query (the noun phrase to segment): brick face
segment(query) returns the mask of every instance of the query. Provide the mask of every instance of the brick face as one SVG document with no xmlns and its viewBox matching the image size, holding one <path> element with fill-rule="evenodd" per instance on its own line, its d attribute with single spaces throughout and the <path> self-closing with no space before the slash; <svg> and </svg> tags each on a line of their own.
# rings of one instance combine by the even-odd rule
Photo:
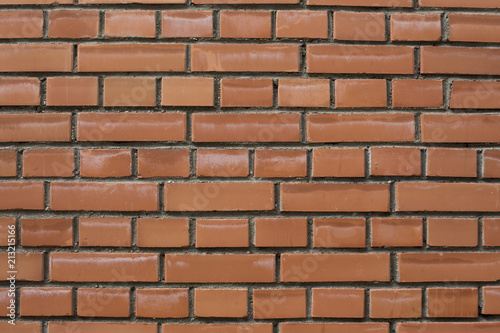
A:
<svg viewBox="0 0 500 333">
<path fill-rule="evenodd" d="M 0 282 L 0 332 L 12 333 L 245 333 L 499 333 L 500 305 L 500 111 L 500 3 L 495 0 L 0 0 Z"/>
</svg>

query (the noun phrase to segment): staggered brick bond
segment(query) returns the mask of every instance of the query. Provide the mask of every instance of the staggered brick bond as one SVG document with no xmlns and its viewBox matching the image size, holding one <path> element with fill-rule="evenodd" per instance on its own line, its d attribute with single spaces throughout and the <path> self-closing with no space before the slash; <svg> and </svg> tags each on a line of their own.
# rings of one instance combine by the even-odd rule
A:
<svg viewBox="0 0 500 333">
<path fill-rule="evenodd" d="M 0 333 L 242 333 L 442 333 L 500 333 L 500 71 L 500 1 L 487 0 L 190 0 L 0 0 L 0 281 Z M 9 238 L 15 230 L 15 293 L 11 292 Z M 8 323 L 9 306 L 14 300 L 15 325 Z"/>
</svg>

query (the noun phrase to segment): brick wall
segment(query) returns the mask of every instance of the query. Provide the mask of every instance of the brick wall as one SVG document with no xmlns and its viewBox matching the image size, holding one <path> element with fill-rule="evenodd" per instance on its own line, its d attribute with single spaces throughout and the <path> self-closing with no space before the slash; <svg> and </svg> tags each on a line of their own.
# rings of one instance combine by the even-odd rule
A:
<svg viewBox="0 0 500 333">
<path fill-rule="evenodd" d="M 293 333 L 306 332 L 347 333 L 500 333 L 500 101 L 500 1 L 492 0 L 190 0 L 37 0 L 0 0 L 0 281 L 0 333 Z"/>
</svg>

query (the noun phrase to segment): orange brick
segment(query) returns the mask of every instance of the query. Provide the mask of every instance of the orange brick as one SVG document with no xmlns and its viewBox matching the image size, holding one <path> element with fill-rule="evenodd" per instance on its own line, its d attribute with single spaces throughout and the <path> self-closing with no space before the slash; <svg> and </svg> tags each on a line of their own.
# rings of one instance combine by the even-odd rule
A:
<svg viewBox="0 0 500 333">
<path fill-rule="evenodd" d="M 390 19 L 391 29 L 391 41 L 439 41 L 441 38 L 441 14 L 392 14 Z"/>
<path fill-rule="evenodd" d="M 312 317 L 333 318 L 364 318 L 364 295 L 365 293 L 363 289 L 341 289 L 319 288 L 312 288 Z"/>
<path fill-rule="evenodd" d="M 458 149 L 436 148 L 429 148 L 427 151 L 427 175 L 430 176 L 459 177 L 476 177 L 477 173 L 477 154 L 476 150 L 470 149 Z"/>
<path fill-rule="evenodd" d="M 237 318 L 242 318 L 247 317 L 247 289 L 202 289 L 198 288 L 195 290 L 194 313 L 196 317 L 214 317 Z"/>
<path fill-rule="evenodd" d="M 374 13 L 338 12 L 334 12 L 334 16 L 333 21 L 334 25 L 333 30 L 333 35 L 336 40 L 354 40 L 377 41 L 385 41 L 385 15 L 382 13 Z"/>
<path fill-rule="evenodd" d="M 493 115 L 477 114 L 426 114 L 421 116 L 421 120 L 422 142 L 452 142 L 456 143 L 467 142 L 471 143 L 478 142 L 484 142 L 491 143 L 500 142 L 500 131 L 497 130 L 500 123 L 500 115 L 492 114 Z"/>
<path fill-rule="evenodd" d="M 141 178 L 164 177 L 188 177 L 190 174 L 190 158 L 189 149 L 138 149 L 138 176 Z"/>
<path fill-rule="evenodd" d="M 98 82 L 97 78 L 90 78 L 84 77 L 74 78 L 56 77 L 47 79 L 47 91 L 46 102 L 48 106 L 96 106 L 98 103 Z"/>
<path fill-rule="evenodd" d="M 450 13 L 448 16 L 450 28 L 449 40 L 453 41 L 497 43 L 500 42 L 500 20 L 498 15 L 476 15 L 456 13 Z"/>
<path fill-rule="evenodd" d="M 484 169 L 483 176 L 486 178 L 500 178 L 500 151 L 496 150 L 485 150 L 484 153 Z"/>
<path fill-rule="evenodd" d="M 428 238 L 427 243 L 431 246 L 450 246 L 473 247 L 478 246 L 478 223 L 477 219 L 463 219 L 455 218 L 457 219 L 443 218 L 429 218 L 427 223 L 428 225 Z"/>
<path fill-rule="evenodd" d="M 371 148 L 371 175 L 378 176 L 394 176 L 401 175 L 408 176 L 421 174 L 421 152 L 419 148 L 384 148 Z"/>
<path fill-rule="evenodd" d="M 71 114 L 67 113 L 44 113 L 42 114 L 0 114 L 0 142 L 38 142 L 63 141 L 67 142 L 71 140 Z"/>
<path fill-rule="evenodd" d="M 212 78 L 200 77 L 172 77 L 168 78 L 164 77 L 162 80 L 162 105 L 175 106 L 214 106 L 214 82 Z"/>
<path fill-rule="evenodd" d="M 313 151 L 312 172 L 314 177 L 365 177 L 365 154 L 363 149 L 344 149 L 314 148 Z"/>
<path fill-rule="evenodd" d="M 31 78 L 0 78 L 0 105 L 8 105 L 12 106 L 27 105 L 38 105 L 40 102 L 40 83 L 39 79 Z M 0 20 L 2 15 L 0 11 Z"/>
<path fill-rule="evenodd" d="M 423 224 L 421 218 L 373 218 L 371 222 L 372 234 L 372 240 L 371 245 L 374 247 L 419 247 L 423 245 Z"/>
<path fill-rule="evenodd" d="M 256 319 L 287 318 L 306 318 L 306 289 L 257 289 L 253 291 L 253 311 L 255 320 Z"/>
<path fill-rule="evenodd" d="M 478 290 L 475 288 L 427 288 L 428 308 L 428 317 L 478 317 Z"/>
<path fill-rule="evenodd" d="M 30 210 L 43 210 L 45 205 L 44 202 L 44 194 L 45 192 L 43 182 L 31 182 L 24 181 L 20 182 L 0 182 L 0 195 L 2 199 L 0 202 L 0 210 L 11 210 L 15 209 Z"/>
<path fill-rule="evenodd" d="M 188 288 L 182 288 L 170 289 L 168 288 L 163 288 L 159 289 L 136 289 L 136 313 L 137 317 L 156 318 L 181 318 L 188 317 L 189 313 L 188 296 Z"/>
<path fill-rule="evenodd" d="M 235 79 L 225 78 L 221 80 L 220 102 L 222 107 L 269 107 L 273 106 L 273 83 L 272 79 L 261 78 L 237 78 Z"/>
<path fill-rule="evenodd" d="M 276 38 L 328 38 L 328 15 L 326 11 L 304 11 L 278 10 L 276 16 Z"/>
<path fill-rule="evenodd" d="M 452 87 L 450 105 L 451 109 L 496 109 L 500 108 L 500 82 L 491 81 L 454 81 Z"/>
<path fill-rule="evenodd" d="M 23 287 L 20 292 L 20 300 L 21 304 L 20 311 L 21 316 L 70 316 L 73 314 L 72 303 L 72 288 L 67 288 L 39 287 L 33 288 Z"/>
<path fill-rule="evenodd" d="M 0 72 L 68 72 L 72 71 L 73 55 L 72 44 L 26 44 L 0 44 Z"/>
<path fill-rule="evenodd" d="M 255 246 L 260 247 L 306 247 L 308 242 L 307 237 L 307 219 L 299 218 L 255 218 Z"/>
<path fill-rule="evenodd" d="M 234 324 L 226 324 L 224 323 L 220 324 L 216 323 L 202 324 L 190 324 L 163 324 L 162 327 L 163 331 L 171 333 L 188 333 L 193 330 L 197 331 L 210 332 L 242 332 L 265 333 L 273 333 L 273 325 L 270 323 L 264 323 L 248 324 L 242 323 Z M 216 2 L 225 0 L 196 0 L 196 2 L 208 1 L 209 2 L 211 1 Z M 260 1 L 258 0 L 242 0 L 245 1 Z M 270 0 L 263 0 L 266 1 Z"/>
<path fill-rule="evenodd" d="M 16 267 L 17 273 L 16 280 L 21 281 L 43 281 L 44 277 L 44 262 L 43 253 L 37 252 L 32 252 L 28 253 L 16 253 Z M 0 270 L 1 268 L 0 279 L 2 281 L 6 281 L 11 275 L 7 273 L 10 269 L 8 267 L 8 256 L 7 252 L 2 252 L 4 253 L 0 253 Z"/>
<path fill-rule="evenodd" d="M 0 38 L 40 38 L 43 34 L 43 11 L 22 11 L 4 11 L 0 12 Z"/>
<path fill-rule="evenodd" d="M 330 107 L 330 82 L 326 79 L 279 79 L 278 90 L 278 105 L 281 107 Z"/>
<path fill-rule="evenodd" d="M 87 11 L 83 10 L 51 10 L 49 16 L 49 23 L 48 27 L 49 31 L 48 37 L 53 38 L 93 38 L 97 37 L 99 28 L 99 12 L 95 10 L 91 10 Z"/>
<path fill-rule="evenodd" d="M 213 33 L 213 22 L 212 11 L 201 10 L 181 11 L 170 11 L 162 11 L 162 36 L 167 38 L 188 37 L 200 37 L 198 38 L 207 37 L 212 37 Z"/>
<path fill-rule="evenodd" d="M 201 248 L 206 247 L 210 248 L 217 247 L 249 247 L 249 223 L 247 219 L 196 219 L 196 247 Z"/>
<path fill-rule="evenodd" d="M 5 321 L 0 322 L 0 328 L 2 332 L 9 333 L 42 333 L 42 323 L 40 322 L 33 322 L 21 321 L 17 320 L 15 326 Z"/>
<path fill-rule="evenodd" d="M 322 219 L 314 219 L 313 224 L 314 247 L 319 248 L 364 248 L 365 246 L 366 231 L 365 220 L 358 218 L 339 219 L 330 218 L 326 219 L 320 218 Z"/>
<path fill-rule="evenodd" d="M 87 253 L 83 252 L 77 253 L 72 253 L 52 252 L 50 255 L 50 281 L 55 282 L 158 282 L 158 254 L 150 253 Z"/>
<path fill-rule="evenodd" d="M 271 11 L 244 11 L 222 10 L 220 13 L 220 37 L 225 38 L 271 38 Z"/>
<path fill-rule="evenodd" d="M 131 151 L 128 149 L 86 149 L 80 151 L 80 173 L 81 177 L 105 178 L 106 177 L 126 177 L 131 175 Z"/>
<path fill-rule="evenodd" d="M 155 106 L 156 102 L 156 83 L 154 78 L 150 78 L 144 77 L 140 78 L 136 77 L 131 78 L 128 77 L 124 78 L 104 78 L 104 106 Z"/>
<path fill-rule="evenodd" d="M 0 177 L 15 177 L 17 173 L 17 151 L 12 149 L 3 149 L 1 150 L 0 151 Z"/>
<path fill-rule="evenodd" d="M 483 242 L 484 246 L 500 246 L 500 219 L 492 218 L 485 218 L 483 221 Z"/>
<path fill-rule="evenodd" d="M 11 244 L 16 238 L 16 230 L 15 232 L 16 224 L 16 219 L 12 217 L 0 217 L 0 246 L 8 246 L 10 242 Z"/>
<path fill-rule="evenodd" d="M 87 218 L 81 217 L 79 220 L 79 246 L 99 246 L 122 247 L 131 246 L 131 220 L 128 218 Z"/>
<path fill-rule="evenodd" d="M 340 108 L 344 107 L 348 108 L 357 107 L 387 107 L 387 93 L 386 80 L 371 79 L 355 80 L 340 79 L 335 81 L 335 106 Z"/>
<path fill-rule="evenodd" d="M 23 177 L 72 177 L 74 169 L 74 154 L 72 149 L 28 149 L 23 152 Z"/>
<path fill-rule="evenodd" d="M 485 314 L 495 315 L 500 314 L 500 288 L 495 286 L 486 286 L 482 288 L 483 296 L 483 302 L 482 313 Z"/>
<path fill-rule="evenodd" d="M 418 318 L 422 316 L 422 289 L 372 289 L 370 292 L 370 303 L 371 305 L 370 318 Z"/>
<path fill-rule="evenodd" d="M 72 219 L 66 218 L 53 218 L 49 219 L 21 219 L 21 244 L 24 246 L 61 246 L 61 247 L 73 245 L 73 223 Z"/>
<path fill-rule="evenodd" d="M 249 157 L 248 150 L 222 149 L 198 149 L 196 153 L 196 174 L 200 177 L 245 177 L 249 175 Z"/>
<path fill-rule="evenodd" d="M 185 247 L 189 246 L 190 237 L 189 236 L 189 223 L 188 219 L 168 219 L 146 218 L 141 218 L 137 220 L 137 247 Z"/>
<path fill-rule="evenodd" d="M 79 288 L 77 297 L 78 297 L 77 311 L 79 317 L 128 317 L 130 314 L 129 307 L 130 297 L 130 293 L 129 289 L 122 289 L 101 288 L 97 289 L 89 288 Z"/>
<path fill-rule="evenodd" d="M 157 324 L 153 323 L 139 323 L 135 322 L 126 324 L 113 322 L 73 322 L 69 321 L 63 322 L 57 322 L 53 321 L 48 323 L 48 330 L 52 333 L 79 332 L 92 332 L 99 333 L 119 331 L 122 333 L 153 333 L 157 332 Z M 107 0 L 97 0 L 103 2 Z M 83 0 L 88 2 L 91 0 Z"/>
<path fill-rule="evenodd" d="M 408 333 L 415 332 L 415 330 L 424 332 L 429 333 L 438 333 L 442 332 L 451 331 L 459 333 L 493 333 L 497 332 L 500 328 L 500 324 L 496 322 L 432 322 L 418 323 L 412 322 L 414 323 L 398 323 L 397 325 L 398 333 Z M 453 3 L 457 3 L 454 0 Z"/>
<path fill-rule="evenodd" d="M 168 283 L 220 283 L 229 282 L 233 283 L 254 282 L 274 282 L 275 278 L 275 256 L 272 254 L 171 254 L 165 254 L 165 281 Z"/>
<path fill-rule="evenodd" d="M 304 150 L 256 149 L 255 154 L 254 177 L 277 178 L 302 177 L 307 177 L 307 152 Z"/>
<path fill-rule="evenodd" d="M 357 0 L 354 2 L 351 0 L 307 0 L 307 5 L 338 6 L 351 6 L 372 7 L 376 6 L 377 7 L 412 7 L 412 0 Z"/>
<path fill-rule="evenodd" d="M 443 107 L 443 88 L 441 80 L 427 80 L 396 79 L 392 81 L 392 107 L 413 108 L 436 108 Z"/>
<path fill-rule="evenodd" d="M 483 75 L 500 75 L 500 50 L 498 49 L 463 47 L 446 47 L 422 46 L 420 50 L 421 54 L 420 72 L 423 74 L 460 74 Z M 480 57 L 481 61 L 477 61 Z"/>
<path fill-rule="evenodd" d="M 156 35 L 155 11 L 144 11 L 128 10 L 126 11 L 106 11 L 105 16 L 105 35 L 111 37 L 137 37 L 154 38 Z"/>
</svg>

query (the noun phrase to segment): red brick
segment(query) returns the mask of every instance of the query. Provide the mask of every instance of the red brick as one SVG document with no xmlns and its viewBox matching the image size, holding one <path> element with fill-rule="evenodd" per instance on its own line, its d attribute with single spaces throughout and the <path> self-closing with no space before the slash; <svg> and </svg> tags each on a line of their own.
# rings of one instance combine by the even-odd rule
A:
<svg viewBox="0 0 500 333">
<path fill-rule="evenodd" d="M 486 246 L 500 246 L 500 219 L 492 218 L 485 218 L 483 221 L 483 245 Z"/>
<path fill-rule="evenodd" d="M 303 218 L 255 218 L 255 246 L 260 247 L 306 247 L 308 242 L 307 235 L 307 219 Z"/>
<path fill-rule="evenodd" d="M 22 181 L 18 182 L 0 182 L 0 195 L 2 199 L 0 202 L 0 210 L 12 210 L 16 209 L 27 210 L 43 210 L 45 206 L 44 201 L 44 187 L 43 182 L 33 182 Z"/>
<path fill-rule="evenodd" d="M 391 41 L 439 41 L 441 38 L 441 14 L 392 14 L 390 19 L 391 29 Z"/>
<path fill-rule="evenodd" d="M 372 218 L 371 222 L 372 236 L 371 247 L 419 247 L 423 245 L 423 224 L 421 218 Z"/>
<path fill-rule="evenodd" d="M 58 253 L 52 252 L 50 255 L 50 281 L 55 282 L 158 282 L 158 254 L 150 253 L 119 253 L 115 252 L 111 253 Z"/>
<path fill-rule="evenodd" d="M 447 142 L 460 143 L 464 142 L 473 143 L 495 143 L 500 142 L 500 131 L 498 131 L 500 124 L 500 115 L 496 114 L 489 115 L 479 114 L 425 114 L 421 116 L 422 142 Z"/>
<path fill-rule="evenodd" d="M 276 38 L 321 38 L 323 39 L 328 38 L 328 13 L 325 11 L 306 11 L 278 10 L 276 16 Z"/>
<path fill-rule="evenodd" d="M 188 296 L 188 288 L 182 288 L 170 289 L 168 288 L 163 288 L 159 289 L 136 289 L 136 314 L 138 317 L 155 318 L 181 318 L 188 317 L 189 313 Z"/>
<path fill-rule="evenodd" d="M 500 18 L 496 15 L 475 15 L 455 13 L 450 13 L 448 16 L 450 28 L 449 40 L 452 41 L 477 42 L 492 42 L 490 43 L 500 42 Z"/>
<path fill-rule="evenodd" d="M 190 242 L 189 229 L 189 223 L 188 219 L 177 219 L 139 218 L 137 221 L 137 247 L 188 247 Z"/>
<path fill-rule="evenodd" d="M 337 73 L 354 74 L 358 73 L 383 74 L 414 74 L 414 52 L 412 47 L 400 46 L 379 46 L 351 45 L 307 45 L 307 72 L 312 73 Z"/>
<path fill-rule="evenodd" d="M 171 11 L 162 11 L 162 36 L 167 38 L 188 37 L 196 37 L 200 38 L 205 37 L 212 37 L 213 33 L 213 22 L 212 11 L 201 10 L 179 11 L 171 10 Z"/>
<path fill-rule="evenodd" d="M 163 324 L 162 328 L 164 332 L 175 333 L 189 333 L 194 331 L 208 333 L 236 333 L 241 332 L 264 333 L 273 333 L 273 325 L 270 323 L 236 323 L 230 324 L 224 323 L 220 324 L 216 323 L 202 324 L 193 324 Z M 200 1 L 215 2 L 219 1 L 220 2 L 226 0 L 197 0 L 196 2 Z M 261 0 L 242 0 L 247 1 L 256 2 Z M 262 0 L 265 1 L 278 1 L 276 0 Z M 280 1 L 291 1 L 289 0 L 277 0 Z M 237 0 L 228 0 L 232 2 Z"/>
<path fill-rule="evenodd" d="M 39 38 L 43 36 L 43 11 L 22 11 L 6 11 L 0 12 L 0 38 Z M 1 4 L 6 4 L 3 0 Z"/>
<path fill-rule="evenodd" d="M 23 105 L 38 105 L 40 102 L 40 83 L 39 79 L 33 78 L 0 78 L 0 105 L 18 106 Z M 0 11 L 0 20 L 2 15 Z"/>
<path fill-rule="evenodd" d="M 311 114 L 307 116 L 307 134 L 309 142 L 406 142 L 413 141 L 415 137 L 414 114 L 357 114 Z"/>
<path fill-rule="evenodd" d="M 334 6 L 348 6 L 377 7 L 412 7 L 412 0 L 357 0 L 353 2 L 352 0 L 308 0 L 307 3 L 309 5 Z"/>
<path fill-rule="evenodd" d="M 385 41 L 385 17 L 384 13 L 372 13 L 364 12 L 360 13 L 354 12 L 334 12 L 333 25 L 333 37 L 338 40 L 352 40 L 375 41 Z"/>
<path fill-rule="evenodd" d="M 51 10 L 49 16 L 48 31 L 48 36 L 51 38 L 96 38 L 99 31 L 99 12 L 96 10 L 84 11 L 86 10 Z"/>
<path fill-rule="evenodd" d="M 387 93 L 386 80 L 372 79 L 355 80 L 339 79 L 335 81 L 335 106 L 340 108 L 344 107 L 347 108 L 351 108 L 355 107 L 360 108 L 369 107 L 373 108 L 378 107 L 387 107 Z"/>
<path fill-rule="evenodd" d="M 444 332 L 467 333 L 496 333 L 500 328 L 500 324 L 496 322 L 474 322 L 476 323 L 468 322 L 424 322 L 418 323 L 412 322 L 414 323 L 397 323 L 397 333 L 439 333 Z"/>
<path fill-rule="evenodd" d="M 427 151 L 427 175 L 430 176 L 459 177 L 476 177 L 477 173 L 477 154 L 476 150 L 470 149 L 459 149 L 437 148 L 429 148 Z"/>
<path fill-rule="evenodd" d="M 281 271 L 280 276 L 282 282 L 338 282 L 347 281 L 351 282 L 362 281 L 389 281 L 390 269 L 390 259 L 388 253 L 375 253 L 357 254 L 359 253 L 327 254 L 306 253 L 300 254 L 284 254 L 281 254 Z M 339 271 L 338 267 L 344 268 Z"/>
<path fill-rule="evenodd" d="M 328 79 L 279 79 L 278 90 L 278 106 L 283 107 L 330 107 L 330 83 Z"/>
<path fill-rule="evenodd" d="M 143 78 L 136 77 L 114 78 L 104 78 L 104 106 L 155 106 L 156 102 L 156 83 L 154 78 L 141 77 Z"/>
<path fill-rule="evenodd" d="M 195 289 L 194 312 L 195 316 L 200 317 L 213 317 L 236 318 L 242 318 L 247 317 L 247 295 L 248 293 L 246 289 L 202 289 L 199 288 Z"/>
<path fill-rule="evenodd" d="M 42 333 L 42 323 L 40 322 L 32 322 L 22 321 L 16 320 L 15 326 L 5 321 L 0 322 L 0 330 L 2 330 L 2 332 L 9 333 Z M 27 1 L 31 1 L 33 0 L 29 0 Z"/>
<path fill-rule="evenodd" d="M 170 254 L 165 254 L 165 281 L 168 283 L 229 283 L 258 282 L 267 283 L 274 282 L 275 278 L 275 256 L 271 254 Z"/>
<path fill-rule="evenodd" d="M 193 44 L 191 47 L 191 70 L 194 72 L 237 72 L 241 71 L 252 72 L 299 72 L 299 49 L 298 45 L 288 44 L 273 45 L 265 44 Z"/>
<path fill-rule="evenodd" d="M 227 247 L 249 247 L 249 223 L 248 219 L 196 219 L 196 247 L 201 248 L 205 247 L 209 248 L 220 247 L 224 248 Z"/>
<path fill-rule="evenodd" d="M 0 44 L 0 72 L 68 72 L 72 71 L 73 53 L 71 44 Z"/>
<path fill-rule="evenodd" d="M 443 88 L 441 80 L 428 80 L 396 79 L 392 81 L 392 107 L 413 108 L 438 108 L 443 107 Z"/>
<path fill-rule="evenodd" d="M 186 117 L 185 113 L 80 113 L 78 119 L 78 140 L 94 142 L 99 141 L 183 141 L 186 137 Z"/>
<path fill-rule="evenodd" d="M 396 185 L 396 193 L 397 211 L 455 211 L 472 212 L 477 211 L 492 212 L 500 209 L 500 184 L 494 184 L 456 183 L 448 183 L 418 182 L 412 183 L 398 182 Z"/>
<path fill-rule="evenodd" d="M 474 288 L 427 288 L 428 308 L 428 317 L 439 317 L 443 318 L 452 317 L 469 317 L 473 318 L 478 316 L 478 289 Z"/>
<path fill-rule="evenodd" d="M 44 254 L 39 252 L 19 253 L 19 251 L 16 255 L 16 268 L 17 272 L 16 279 L 18 281 L 43 281 L 44 277 Z M 2 252 L 4 253 L 0 253 L 0 281 L 6 281 L 11 275 L 7 273 L 10 269 L 8 267 L 8 256 L 7 252 Z"/>
<path fill-rule="evenodd" d="M 355 184 L 323 183 L 289 183 L 281 185 L 282 211 L 313 212 L 337 212 L 389 211 L 389 188 L 388 184 Z"/>
<path fill-rule="evenodd" d="M 199 77 L 172 77 L 168 78 L 164 77 L 162 80 L 162 105 L 175 106 L 214 106 L 214 82 L 213 78 Z"/>
<path fill-rule="evenodd" d="M 38 142 L 61 141 L 69 142 L 71 139 L 71 114 L 67 113 L 44 113 L 42 114 L 0 114 L 0 142 Z"/>
<path fill-rule="evenodd" d="M 486 178 L 500 178 L 500 151 L 496 150 L 485 150 L 484 153 L 484 165 L 483 176 Z"/>
<path fill-rule="evenodd" d="M 3 310 L 1 314 L 0 315 L 1 317 L 5 317 L 9 316 L 11 312 L 15 312 L 15 306 L 10 302 L 15 301 L 16 290 L 13 291 L 8 288 L 0 288 L 0 306 L 1 306 Z"/>
<path fill-rule="evenodd" d="M 181 72 L 185 70 L 185 60 L 186 46 L 183 44 L 106 44 L 82 44 L 78 45 L 78 72 L 144 72 L 167 71 L 174 71 Z"/>
<path fill-rule="evenodd" d="M 419 0 L 420 6 L 425 7 L 443 7 L 448 8 L 446 7 L 465 8 L 500 8 L 500 5 L 494 0 L 479 0 L 471 2 L 470 0 Z"/>
<path fill-rule="evenodd" d="M 222 149 L 198 149 L 196 153 L 196 172 L 197 176 L 206 177 L 245 177 L 249 175 L 249 157 L 248 150 Z"/>
<path fill-rule="evenodd" d="M 450 107 L 453 109 L 496 109 L 500 108 L 500 82 L 492 81 L 454 81 L 451 93 Z"/>
<path fill-rule="evenodd" d="M 136 323 L 138 322 L 131 323 L 101 322 L 81 322 L 67 321 L 65 322 L 48 322 L 48 330 L 52 333 L 82 332 L 102 333 L 119 331 L 121 333 L 157 333 L 157 323 Z M 97 0 L 102 2 L 107 0 Z M 88 1 L 90 0 L 83 0 Z"/>
<path fill-rule="evenodd" d="M 220 21 L 220 38 L 271 38 L 271 11 L 264 11 L 222 10 L 220 13 L 219 23 Z"/>
<path fill-rule="evenodd" d="M 241 211 L 264 210 L 272 210 L 275 208 L 274 197 L 274 184 L 265 182 L 241 183 L 232 183 L 219 182 L 215 183 L 169 183 L 165 184 L 165 211 Z"/>
<path fill-rule="evenodd" d="M 105 16 L 105 35 L 111 37 L 137 37 L 154 38 L 156 34 L 155 12 L 153 11 L 125 10 L 127 11 L 106 11 Z"/>
<path fill-rule="evenodd" d="M 48 106 L 96 106 L 98 103 L 98 82 L 97 78 L 90 78 L 84 77 L 74 78 L 56 77 L 47 79 L 47 91 L 46 102 Z"/>
<path fill-rule="evenodd" d="M 406 176 L 421 175 L 421 152 L 419 148 L 391 148 L 377 147 L 370 149 L 371 153 L 371 175 L 378 176 L 395 176 L 402 175 Z"/>
<path fill-rule="evenodd" d="M 312 288 L 312 317 L 333 318 L 364 318 L 364 297 L 365 293 L 363 289 L 348 289 Z"/>
<path fill-rule="evenodd" d="M 421 59 L 420 72 L 423 74 L 459 74 L 482 75 L 500 75 L 500 49 L 453 47 L 445 47 L 423 46 L 420 48 L 421 54 Z"/>
<path fill-rule="evenodd" d="M 313 222 L 313 226 L 314 248 L 364 248 L 365 244 L 366 232 L 365 219 L 359 218 L 325 218 L 317 219 L 315 218 Z"/>
<path fill-rule="evenodd" d="M 87 218 L 81 217 L 79 220 L 79 245 L 84 247 L 89 246 L 124 247 L 131 246 L 131 220 L 128 218 Z"/>
<path fill-rule="evenodd" d="M 188 177 L 190 174 L 190 156 L 189 149 L 138 149 L 138 177 L 141 178 L 164 177 Z"/>
<path fill-rule="evenodd" d="M 221 80 L 220 102 L 222 107 L 269 107 L 273 106 L 273 83 L 272 79 L 262 78 L 237 78 L 235 79 L 225 78 Z"/>
<path fill-rule="evenodd" d="M 500 288 L 495 286 L 486 286 L 482 288 L 483 296 L 483 300 L 482 313 L 485 314 L 495 315 L 500 314 Z"/>
<path fill-rule="evenodd" d="M 193 141 L 198 142 L 296 142 L 300 141 L 300 115 L 296 113 L 278 114 L 253 114 L 247 113 L 243 114 L 229 113 L 219 114 L 197 113 L 192 116 L 192 131 Z"/>
<path fill-rule="evenodd" d="M 106 177 L 126 177 L 131 175 L 131 151 L 128 149 L 86 149 L 80 151 L 80 173 L 81 177 L 105 178 Z"/>
<path fill-rule="evenodd" d="M 306 289 L 257 289 L 253 291 L 253 313 L 255 319 L 265 319 L 288 318 L 306 318 Z"/>
<path fill-rule="evenodd" d="M 73 223 L 72 219 L 66 218 L 53 218 L 49 219 L 21 219 L 21 245 L 30 247 L 31 246 L 52 246 L 56 247 L 58 246 L 65 247 L 73 245 Z"/>
<path fill-rule="evenodd" d="M 12 217 L 0 217 L 0 246 L 7 246 L 14 241 L 15 241 L 16 237 L 16 219 Z"/>
<path fill-rule="evenodd" d="M 74 154 L 73 149 L 28 149 L 23 152 L 23 177 L 72 177 L 74 169 Z"/>
<path fill-rule="evenodd" d="M 422 316 L 422 289 L 370 289 L 370 303 L 371 305 L 370 318 L 418 318 Z"/>
<path fill-rule="evenodd" d="M 66 288 L 42 287 L 30 288 L 25 287 L 20 289 L 20 300 L 21 304 L 20 311 L 20 316 L 70 316 L 73 314 L 72 303 L 72 288 Z"/>
<path fill-rule="evenodd" d="M 77 297 L 78 299 L 77 311 L 79 317 L 129 317 L 130 313 L 129 309 L 130 295 L 129 289 L 94 288 L 79 288 Z"/>
<path fill-rule="evenodd" d="M 436 282 L 465 281 L 469 282 L 476 281 L 497 281 L 500 277 L 500 266 L 497 264 L 500 259 L 500 253 L 490 253 L 486 252 L 476 253 L 466 253 L 455 252 L 451 253 L 398 253 L 399 281 L 404 283 L 411 282 Z"/>
<path fill-rule="evenodd" d="M 305 150 L 271 149 L 257 149 L 255 152 L 255 166 L 254 175 L 255 177 L 276 178 L 302 177 L 307 177 L 307 153 Z"/>
<path fill-rule="evenodd" d="M 157 184 L 151 183 L 128 183 L 124 182 L 120 183 L 112 182 L 108 183 L 102 182 L 52 182 L 50 188 L 50 206 L 52 210 L 71 211 L 82 211 L 86 210 L 97 211 L 154 211 L 158 210 L 158 188 Z"/>
<path fill-rule="evenodd" d="M 312 172 L 314 177 L 365 177 L 365 153 L 363 149 L 341 149 L 337 148 L 333 149 L 327 148 L 313 148 Z"/>
<path fill-rule="evenodd" d="M 447 246 L 474 247 L 478 245 L 478 219 L 473 219 L 457 218 L 453 219 L 449 218 L 429 218 L 427 223 L 428 227 L 428 236 L 427 243 L 431 246 Z"/>
<path fill-rule="evenodd" d="M 15 177 L 17 173 L 17 151 L 13 149 L 3 149 L 1 150 L 0 151 L 0 177 Z"/>
</svg>

